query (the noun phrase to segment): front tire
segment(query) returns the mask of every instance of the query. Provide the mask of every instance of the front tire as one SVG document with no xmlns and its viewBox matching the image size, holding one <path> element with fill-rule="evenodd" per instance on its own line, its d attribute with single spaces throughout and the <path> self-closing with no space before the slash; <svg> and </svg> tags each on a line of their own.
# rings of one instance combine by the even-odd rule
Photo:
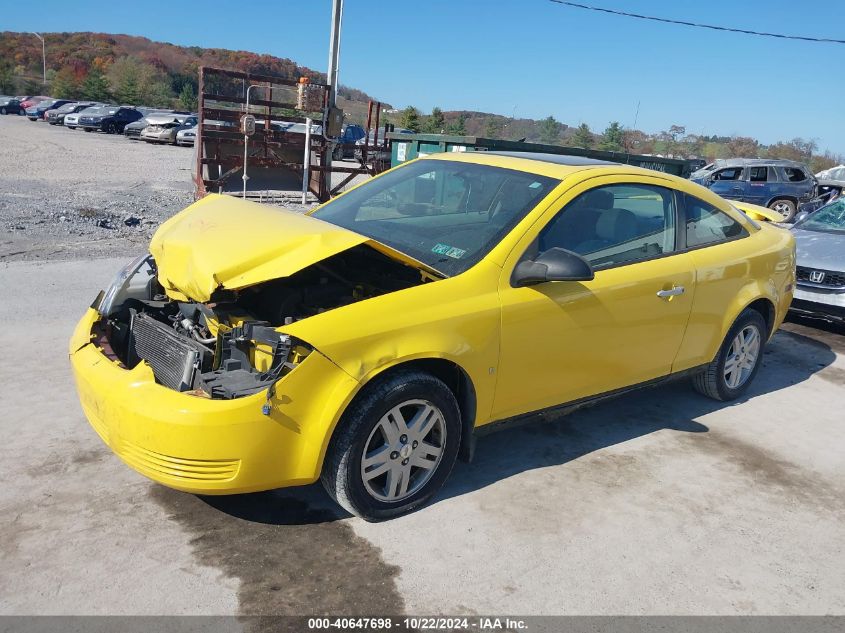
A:
<svg viewBox="0 0 845 633">
<path fill-rule="evenodd" d="M 783 218 L 781 222 L 789 222 L 793 220 L 796 214 L 797 209 L 796 205 L 793 201 L 784 199 L 778 199 L 769 204 L 769 208 L 777 212 Z"/>
<path fill-rule="evenodd" d="M 699 393 L 719 401 L 735 400 L 745 392 L 756 375 L 762 362 L 763 350 L 768 330 L 764 319 L 760 313 L 753 309 L 746 309 L 739 316 L 729 331 L 715 359 L 699 374 L 693 376 L 693 386 Z"/>
<path fill-rule="evenodd" d="M 105 132 L 108 134 L 113 134 L 117 131 L 114 123 L 110 123 L 105 127 Z"/>
<path fill-rule="evenodd" d="M 402 371 L 369 385 L 344 413 L 326 456 L 321 480 L 328 493 L 346 510 L 368 521 L 380 521 L 408 513 L 427 502 L 444 484 L 456 462 L 461 436 L 461 415 L 453 393 L 442 381 L 426 373 L 417 371 Z"/>
<path fill-rule="evenodd" d="M 5 107 L 1 108 L 0 109 L 0 115 L 6 115 L 7 113 L 7 111 Z"/>
</svg>

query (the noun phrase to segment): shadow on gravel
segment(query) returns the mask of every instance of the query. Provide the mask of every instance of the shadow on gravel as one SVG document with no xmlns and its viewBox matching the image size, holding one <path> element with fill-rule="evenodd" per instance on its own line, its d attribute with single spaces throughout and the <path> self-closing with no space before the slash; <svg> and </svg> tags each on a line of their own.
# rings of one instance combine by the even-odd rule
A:
<svg viewBox="0 0 845 633">
<path fill-rule="evenodd" d="M 690 443 L 702 450 L 713 448 L 721 441 L 697 420 L 717 410 L 734 409 L 739 417 L 743 413 L 739 406 L 750 399 L 791 387 L 815 375 L 836 384 L 845 384 L 843 370 L 830 366 L 837 356 L 826 342 L 801 334 L 779 331 L 765 350 L 763 364 L 747 393 L 739 400 L 727 403 L 713 401 L 693 391 L 688 380 L 680 380 L 626 394 L 568 414 L 537 414 L 514 425 L 479 437 L 473 462 L 469 464 L 458 463 L 439 499 L 463 495 L 525 471 L 564 464 L 596 451 L 662 430 L 668 430 L 694 437 L 698 434 L 707 445 Z M 768 460 L 772 474 L 777 470 L 776 458 Z M 758 455 L 760 463 L 766 462 L 766 455 Z"/>
</svg>

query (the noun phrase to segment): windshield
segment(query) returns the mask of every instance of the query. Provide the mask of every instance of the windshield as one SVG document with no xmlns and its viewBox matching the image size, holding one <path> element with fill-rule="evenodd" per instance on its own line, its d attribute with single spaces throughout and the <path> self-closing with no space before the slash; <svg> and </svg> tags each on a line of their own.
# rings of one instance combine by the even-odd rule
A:
<svg viewBox="0 0 845 633">
<path fill-rule="evenodd" d="M 804 230 L 837 233 L 845 233 L 845 198 L 841 198 L 825 206 L 795 225 L 796 227 Z"/>
<path fill-rule="evenodd" d="M 372 238 L 408 255 L 447 275 L 460 274 L 479 261 L 543 198 L 558 184 L 558 180 L 533 174 L 471 163 L 440 160 L 421 160 L 411 162 L 326 204 L 315 212 L 313 216 Z"/>
</svg>

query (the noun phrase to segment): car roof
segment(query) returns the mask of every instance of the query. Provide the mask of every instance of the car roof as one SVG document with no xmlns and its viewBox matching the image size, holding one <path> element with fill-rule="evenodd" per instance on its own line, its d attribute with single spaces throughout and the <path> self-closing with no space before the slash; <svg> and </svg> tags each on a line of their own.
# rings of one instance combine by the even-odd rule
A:
<svg viewBox="0 0 845 633">
<path fill-rule="evenodd" d="M 603 166 L 619 164 L 614 162 L 595 159 L 579 156 L 534 152 L 500 151 L 487 151 L 488 155 L 504 156 L 551 163 L 567 166 L 576 167 Z"/>
<path fill-rule="evenodd" d="M 713 162 L 718 167 L 750 166 L 759 165 L 784 166 L 805 166 L 801 162 L 785 159 L 736 158 L 732 159 L 718 159 Z"/>
<path fill-rule="evenodd" d="M 573 174 L 587 170 L 600 170 L 609 173 L 648 176 L 674 182 L 680 181 L 689 182 L 676 176 L 666 173 L 631 165 L 576 156 L 531 152 L 495 151 L 475 151 L 471 152 L 442 152 L 421 156 L 421 160 L 441 160 L 467 162 L 532 173 L 562 180 Z"/>
</svg>

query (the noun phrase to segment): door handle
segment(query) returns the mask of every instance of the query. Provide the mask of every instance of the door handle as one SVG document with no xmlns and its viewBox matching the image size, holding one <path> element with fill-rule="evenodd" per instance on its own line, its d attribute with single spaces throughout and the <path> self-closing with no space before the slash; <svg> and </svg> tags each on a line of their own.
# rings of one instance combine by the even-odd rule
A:
<svg viewBox="0 0 845 633">
<path fill-rule="evenodd" d="M 661 290 L 656 293 L 659 298 L 665 298 L 680 295 L 685 292 L 685 288 L 682 286 L 676 286 L 669 290 Z"/>
</svg>

